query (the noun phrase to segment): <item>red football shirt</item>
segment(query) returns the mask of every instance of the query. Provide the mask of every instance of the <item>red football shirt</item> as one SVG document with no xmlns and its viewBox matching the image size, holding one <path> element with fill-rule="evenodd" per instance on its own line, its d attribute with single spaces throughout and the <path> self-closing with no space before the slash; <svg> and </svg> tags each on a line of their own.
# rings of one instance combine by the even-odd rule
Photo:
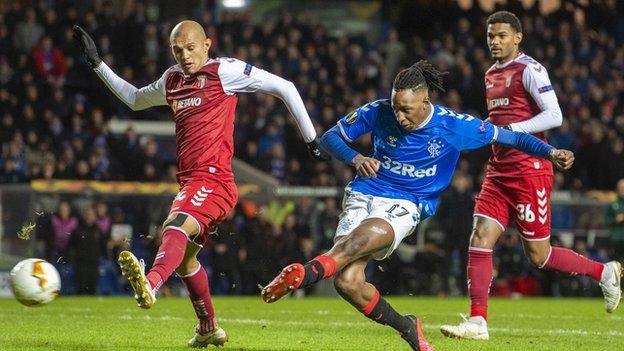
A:
<svg viewBox="0 0 624 351">
<path fill-rule="evenodd" d="M 159 105 L 169 105 L 173 111 L 177 143 L 178 181 L 182 186 L 191 179 L 207 178 L 227 182 L 235 180 L 231 169 L 231 160 L 233 156 L 233 135 L 237 93 L 258 91 L 273 95 L 282 99 L 294 117 L 306 142 L 314 140 L 316 133 L 299 93 L 291 82 L 239 60 L 231 58 L 220 58 L 209 60 L 199 71 L 186 76 L 178 65 L 170 67 L 158 80 L 147 86 L 137 89 L 117 76 L 110 68 L 103 63 L 94 70 L 114 94 L 133 109 L 138 110 Z"/>
<path fill-rule="evenodd" d="M 521 53 L 516 59 L 505 64 L 492 66 L 485 74 L 486 95 L 489 121 L 495 125 L 502 126 L 528 120 L 539 114 L 548 104 L 557 103 L 555 95 L 546 70 L 542 65 L 525 54 Z M 487 165 L 486 176 L 491 177 L 521 177 L 529 175 L 552 175 L 552 164 L 547 160 L 524 153 L 518 150 L 493 143 L 492 147 L 493 153 Z M 532 134 L 541 140 L 546 141 L 544 132 Z"/>
</svg>

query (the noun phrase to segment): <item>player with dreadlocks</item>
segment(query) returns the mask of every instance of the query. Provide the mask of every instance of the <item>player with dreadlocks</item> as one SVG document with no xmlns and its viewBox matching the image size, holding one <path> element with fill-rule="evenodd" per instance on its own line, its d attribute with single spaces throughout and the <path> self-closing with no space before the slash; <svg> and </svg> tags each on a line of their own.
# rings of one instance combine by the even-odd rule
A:
<svg viewBox="0 0 624 351">
<path fill-rule="evenodd" d="M 356 168 L 357 176 L 347 185 L 334 245 L 328 252 L 315 258 L 304 265 L 297 263 L 287 266 L 261 293 L 263 300 L 269 303 L 276 301 L 294 289 L 305 288 L 323 279 L 334 276 L 334 285 L 339 294 L 367 317 L 378 323 L 390 326 L 399 332 L 414 350 L 434 350 L 423 336 L 420 319 L 412 315 L 402 315 L 393 309 L 372 284 L 366 282 L 364 271 L 370 258 L 380 260 L 389 256 L 404 238 L 412 233 L 420 221 L 434 214 L 439 195 L 450 183 L 461 151 L 478 148 L 494 143 L 503 144 L 549 160 L 560 169 L 570 169 L 574 159 L 572 152 L 555 148 L 530 135 L 500 128 L 467 114 L 461 114 L 441 105 L 432 105 L 429 94 L 434 90 L 443 91 L 442 80 L 444 74 L 426 61 L 420 61 L 398 73 L 393 84 L 391 99 L 378 100 L 362 106 L 344 117 L 321 138 L 321 146 L 336 158 Z M 367 133 L 372 134 L 373 154 L 370 158 L 360 154 L 347 145 Z"/>
</svg>

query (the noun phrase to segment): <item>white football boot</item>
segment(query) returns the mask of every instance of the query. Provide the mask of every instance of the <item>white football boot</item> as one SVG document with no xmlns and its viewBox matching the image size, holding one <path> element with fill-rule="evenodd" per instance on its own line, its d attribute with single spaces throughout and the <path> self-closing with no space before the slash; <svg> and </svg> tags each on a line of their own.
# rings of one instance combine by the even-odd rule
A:
<svg viewBox="0 0 624 351">
<path fill-rule="evenodd" d="M 608 313 L 612 312 L 618 307 L 622 294 L 621 285 L 621 279 L 623 272 L 621 263 L 616 261 L 612 261 L 605 264 L 599 284 L 602 290 L 604 296 L 605 308 Z"/>
<path fill-rule="evenodd" d="M 443 325 L 439 328 L 443 335 L 452 338 L 461 339 L 484 340 L 489 340 L 489 334 L 487 326 L 487 322 L 482 316 L 478 316 L 467 318 L 463 315 L 460 315 L 464 321 L 458 325 Z"/>
<path fill-rule="evenodd" d="M 200 334 L 196 329 L 196 333 L 194 337 L 188 341 L 188 346 L 192 348 L 204 348 L 209 345 L 222 346 L 227 342 L 229 338 L 223 328 L 217 327 L 212 332 L 205 334 Z"/>
<path fill-rule="evenodd" d="M 129 281 L 135 293 L 134 297 L 141 308 L 147 309 L 151 308 L 156 301 L 156 297 L 147 280 L 145 274 L 145 264 L 143 260 L 138 260 L 130 251 L 122 251 L 119 256 L 118 261 L 122 273 Z"/>
</svg>

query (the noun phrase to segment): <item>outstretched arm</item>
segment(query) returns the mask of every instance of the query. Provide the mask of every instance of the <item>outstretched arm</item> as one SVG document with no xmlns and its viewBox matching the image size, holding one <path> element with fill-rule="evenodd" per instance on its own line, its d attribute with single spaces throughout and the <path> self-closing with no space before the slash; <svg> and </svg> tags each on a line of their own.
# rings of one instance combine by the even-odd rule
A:
<svg viewBox="0 0 624 351">
<path fill-rule="evenodd" d="M 166 76 L 164 75 L 158 80 L 147 86 L 138 89 L 120 77 L 102 61 L 94 70 L 96 73 L 109 89 L 114 94 L 130 108 L 135 111 L 145 109 L 154 106 L 167 105 L 165 89 L 165 82 Z"/>
<path fill-rule="evenodd" d="M 574 155 L 571 151 L 565 150 L 559 150 L 552 146 L 529 134 L 507 130 L 507 129 L 495 126 L 487 121 L 483 121 L 469 115 L 458 115 L 462 118 L 453 119 L 449 125 L 453 132 L 449 136 L 451 142 L 456 146 L 458 150 L 465 150 L 476 149 L 495 142 L 507 146 L 515 148 L 528 154 L 538 156 L 551 161 L 558 169 L 567 170 L 572 166 L 574 159 Z"/>
<path fill-rule="evenodd" d="M 74 36 L 80 45 L 86 60 L 100 78 L 111 91 L 122 101 L 133 110 L 140 110 L 155 106 L 167 104 L 165 90 L 165 82 L 166 76 L 164 75 L 158 80 L 148 86 L 138 89 L 117 75 L 99 58 L 95 44 L 92 38 L 79 26 L 73 26 Z"/>
<path fill-rule="evenodd" d="M 552 146 L 529 134 L 511 131 L 498 127 L 497 126 L 494 135 L 494 142 L 515 148 L 526 153 L 544 158 L 549 160 L 558 168 L 562 170 L 566 170 L 570 168 L 574 161 L 574 154 L 568 150 L 559 150 Z"/>
<path fill-rule="evenodd" d="M 327 155 L 320 149 L 316 139 L 317 134 L 300 95 L 293 83 L 276 75 L 255 67 L 248 63 L 236 59 L 228 58 L 221 58 L 218 72 L 222 85 L 224 91 L 228 94 L 250 92 L 260 92 L 272 95 L 282 100 L 295 120 L 299 128 L 300 132 L 312 155 L 318 159 L 324 160 L 328 159 Z"/>
</svg>

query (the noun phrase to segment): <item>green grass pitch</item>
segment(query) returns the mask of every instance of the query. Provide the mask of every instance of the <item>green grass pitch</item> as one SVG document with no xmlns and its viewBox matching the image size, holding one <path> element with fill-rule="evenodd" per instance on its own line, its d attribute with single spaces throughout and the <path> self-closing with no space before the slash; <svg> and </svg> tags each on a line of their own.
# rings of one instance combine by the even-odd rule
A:
<svg viewBox="0 0 624 351">
<path fill-rule="evenodd" d="M 23 350 L 187 350 L 186 342 L 193 334 L 195 319 L 191 304 L 184 298 L 162 299 L 149 311 L 139 309 L 132 298 L 84 298 L 62 297 L 46 306 L 37 308 L 24 307 L 11 299 L 0 299 L 0 351 Z M 402 313 L 414 313 L 423 318 L 424 329 L 429 341 L 439 350 L 624 350 L 624 310 L 620 309 L 611 315 L 604 312 L 601 299 L 529 299 L 513 300 L 493 299 L 490 304 L 490 341 L 458 341 L 443 337 L 437 329 L 442 324 L 459 322 L 458 312 L 465 312 L 469 302 L 465 299 L 444 299 L 413 297 L 389 297 L 390 303 Z M 231 335 L 225 349 L 266 351 L 281 350 L 409 350 L 399 335 L 388 327 L 378 325 L 368 320 L 339 298 L 322 298 L 288 299 L 269 305 L 254 297 L 217 297 L 215 303 L 220 324 Z"/>
</svg>

